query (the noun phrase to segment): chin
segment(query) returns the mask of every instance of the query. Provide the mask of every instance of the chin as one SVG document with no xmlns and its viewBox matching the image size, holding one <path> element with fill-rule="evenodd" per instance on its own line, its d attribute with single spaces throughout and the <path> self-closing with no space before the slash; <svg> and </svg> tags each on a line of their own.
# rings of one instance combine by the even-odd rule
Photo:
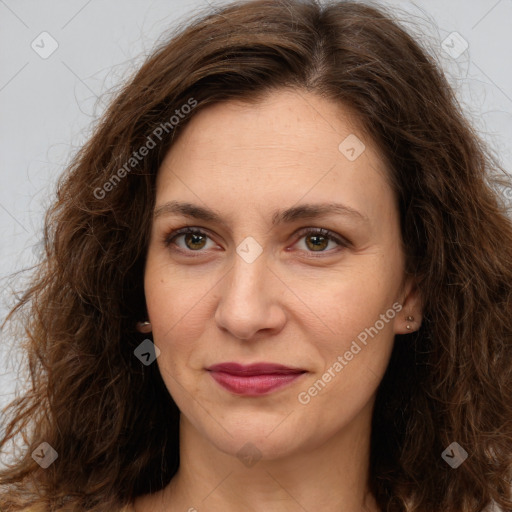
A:
<svg viewBox="0 0 512 512">
<path fill-rule="evenodd" d="M 273 439 L 260 435 L 245 435 L 243 436 L 235 436 L 229 440 L 224 439 L 217 443 L 212 439 L 217 449 L 228 455 L 238 458 L 244 466 L 251 467 L 256 461 L 270 461 L 279 459 L 292 454 L 300 447 L 295 443 L 290 445 L 290 435 L 288 435 L 286 440 L 282 439 L 278 436 Z"/>
<path fill-rule="evenodd" d="M 252 413 L 250 421 L 247 416 L 237 421 L 230 421 L 228 417 L 224 417 L 222 424 L 223 428 L 219 428 L 217 423 L 202 428 L 201 435 L 212 445 L 225 454 L 242 459 L 246 457 L 253 457 L 264 460 L 274 460 L 292 454 L 302 447 L 303 440 L 297 436 L 298 428 L 288 417 L 285 421 L 281 415 L 270 418 L 266 415 L 261 417 L 258 422 L 257 413 Z"/>
</svg>

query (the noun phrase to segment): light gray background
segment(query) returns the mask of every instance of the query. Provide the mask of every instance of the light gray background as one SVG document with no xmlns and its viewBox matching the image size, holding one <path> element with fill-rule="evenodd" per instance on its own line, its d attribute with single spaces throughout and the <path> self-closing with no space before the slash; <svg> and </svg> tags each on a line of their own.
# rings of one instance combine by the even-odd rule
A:
<svg viewBox="0 0 512 512">
<path fill-rule="evenodd" d="M 89 136 L 92 123 L 102 112 L 109 98 L 103 93 L 127 79 L 162 34 L 196 9 L 222 4 L 204 0 L 185 1 L 181 0 L 0 0 L 0 247 L 0 319 L 4 318 L 12 301 L 11 290 L 5 277 L 34 263 L 39 249 L 43 214 L 53 195 L 54 184 L 75 151 Z M 512 170 L 512 70 L 511 62 L 512 38 L 512 0 L 419 0 L 415 2 L 393 0 L 379 2 L 388 6 L 397 6 L 408 11 L 417 33 L 427 47 L 438 56 L 468 115 L 499 155 L 505 169 Z M 0 406 L 11 397 L 17 383 L 14 371 L 19 355 L 6 346 L 6 334 L 2 332 L 0 342 Z M 468 42 L 469 48 L 456 59 L 443 52 L 442 42 L 455 30 Z M 58 42 L 58 49 L 44 60 L 30 45 L 45 30 Z"/>
</svg>

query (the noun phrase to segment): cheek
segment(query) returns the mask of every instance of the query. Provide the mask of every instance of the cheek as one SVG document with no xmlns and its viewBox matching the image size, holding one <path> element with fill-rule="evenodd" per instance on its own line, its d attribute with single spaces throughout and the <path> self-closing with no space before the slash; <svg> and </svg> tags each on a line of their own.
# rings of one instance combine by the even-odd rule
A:
<svg viewBox="0 0 512 512">
<path fill-rule="evenodd" d="M 396 312 L 390 303 L 381 308 L 376 300 L 373 304 L 366 303 L 362 306 L 347 305 L 337 317 L 338 323 L 334 335 L 316 338 L 317 359 L 322 362 L 300 390 L 303 394 L 297 397 L 301 404 L 308 400 L 325 422 L 335 425 L 352 417 L 369 401 L 376 391 L 387 368 L 394 343 L 393 322 Z"/>
<path fill-rule="evenodd" d="M 324 365 L 322 373 L 330 368 L 335 375 L 333 386 L 329 385 L 332 389 L 342 390 L 346 386 L 350 389 L 362 379 L 369 386 L 384 374 L 392 350 L 394 338 L 394 320 L 402 306 L 396 301 L 397 295 L 400 260 L 395 260 L 392 267 L 384 257 L 368 258 L 366 264 L 352 267 L 328 279 L 322 287 L 311 287 L 307 303 L 318 315 L 321 320 L 321 332 L 325 335 L 315 335 L 315 349 Z M 332 367 L 337 362 L 343 366 L 341 372 Z M 338 361 L 338 356 L 343 358 L 342 362 Z"/>
<path fill-rule="evenodd" d="M 396 300 L 397 282 L 396 273 L 388 266 L 382 263 L 382 258 L 362 256 L 360 261 L 333 273 L 310 280 L 294 281 L 294 288 L 299 297 L 304 297 L 304 306 L 317 314 L 323 325 L 323 329 L 335 336 L 340 336 L 344 338 L 357 335 L 361 330 L 374 324 L 376 320 L 390 308 Z"/>
<path fill-rule="evenodd" d="M 158 338 L 162 344 L 175 343 L 179 339 L 185 347 L 189 339 L 197 337 L 211 312 L 207 311 L 208 305 L 208 293 L 216 285 L 211 273 L 199 277 L 197 272 L 193 275 L 187 273 L 187 269 L 181 268 L 167 264 L 159 263 L 154 259 L 149 258 L 145 272 L 144 284 L 147 308 L 152 323 L 155 340 Z M 180 336 L 176 336 L 179 331 Z"/>
<path fill-rule="evenodd" d="M 199 339 L 204 325 L 204 313 L 200 299 L 203 293 L 193 287 L 182 286 L 183 279 L 177 274 L 172 275 L 169 268 L 163 265 L 154 266 L 149 258 L 144 281 L 147 308 L 152 325 L 152 339 L 161 352 L 156 362 L 168 390 L 174 398 L 180 395 L 181 383 L 186 375 L 191 355 L 194 349 L 195 340 Z M 179 290 L 187 290 L 186 294 Z"/>
</svg>

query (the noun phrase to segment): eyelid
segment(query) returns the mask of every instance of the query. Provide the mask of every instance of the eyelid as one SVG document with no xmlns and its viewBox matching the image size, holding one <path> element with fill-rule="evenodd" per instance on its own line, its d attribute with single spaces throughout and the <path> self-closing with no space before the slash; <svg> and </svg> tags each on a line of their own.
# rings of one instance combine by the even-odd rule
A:
<svg viewBox="0 0 512 512">
<path fill-rule="evenodd" d="M 341 246 L 347 247 L 353 245 L 349 240 L 335 232 L 325 228 L 311 227 L 302 228 L 293 235 L 300 238 L 308 234 L 317 234 L 325 237 L 337 243 Z M 326 252 L 332 252 L 331 250 Z"/>
<path fill-rule="evenodd" d="M 172 245 L 173 240 L 179 236 L 192 233 L 193 234 L 206 235 L 209 239 L 213 241 L 214 239 L 209 230 L 202 228 L 187 225 L 187 226 L 173 230 L 164 235 L 163 242 L 165 247 L 168 248 Z M 186 250 L 179 247 L 175 246 L 174 250 L 183 253 L 187 253 L 188 256 L 198 256 L 207 251 L 196 251 Z"/>
<path fill-rule="evenodd" d="M 320 257 L 323 255 L 330 255 L 339 252 L 339 248 L 347 248 L 353 246 L 349 240 L 335 232 L 328 229 L 310 226 L 300 229 L 293 234 L 293 237 L 298 239 L 292 244 L 294 245 L 303 237 L 307 235 L 320 235 L 338 244 L 338 248 L 333 250 L 325 251 L 304 251 L 312 257 Z M 191 233 L 194 234 L 205 235 L 213 241 L 214 238 L 208 229 L 189 225 L 176 229 L 164 235 L 164 243 L 165 247 L 169 247 L 175 238 L 182 235 Z M 197 251 L 187 250 L 177 247 L 174 249 L 186 253 L 192 256 L 197 256 L 207 251 L 199 250 Z"/>
</svg>

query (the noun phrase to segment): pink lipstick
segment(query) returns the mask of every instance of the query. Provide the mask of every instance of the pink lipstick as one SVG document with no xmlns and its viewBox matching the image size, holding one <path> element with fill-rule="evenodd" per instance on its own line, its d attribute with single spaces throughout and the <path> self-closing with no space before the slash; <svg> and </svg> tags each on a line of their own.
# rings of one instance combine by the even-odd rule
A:
<svg viewBox="0 0 512 512">
<path fill-rule="evenodd" d="M 289 384 L 297 379 L 306 372 L 305 370 L 271 363 L 257 363 L 249 365 L 244 365 L 230 362 L 213 365 L 207 369 L 214 380 L 227 390 L 238 395 L 253 396 L 258 396 L 272 392 Z"/>
</svg>

